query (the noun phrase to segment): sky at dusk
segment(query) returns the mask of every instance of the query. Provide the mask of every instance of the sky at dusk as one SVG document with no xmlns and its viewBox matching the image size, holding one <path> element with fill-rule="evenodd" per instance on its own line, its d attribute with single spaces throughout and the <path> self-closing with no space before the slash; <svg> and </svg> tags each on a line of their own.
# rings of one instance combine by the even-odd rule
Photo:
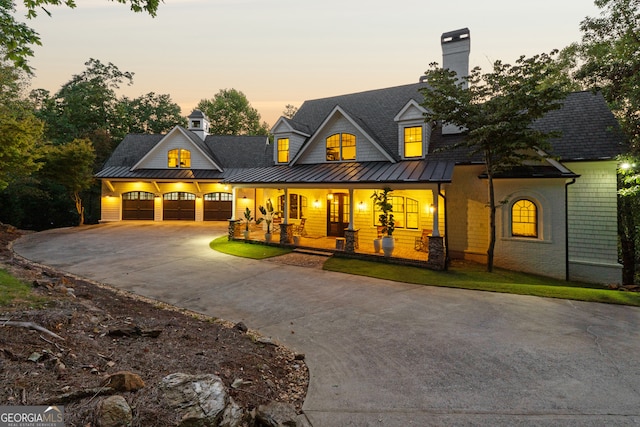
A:
<svg viewBox="0 0 640 427">
<path fill-rule="evenodd" d="M 234 88 L 243 92 L 271 127 L 289 103 L 297 107 L 307 100 L 417 82 L 430 63 L 442 61 L 440 35 L 444 32 L 469 27 L 471 36 L 470 64 L 488 70 L 495 59 L 512 64 L 520 55 L 528 56 L 561 48 L 581 39 L 580 22 L 587 16 L 596 16 L 600 13 L 591 0 L 538 0 L 534 2 L 515 0 L 394 0 L 166 0 L 160 6 L 156 17 L 130 11 L 127 6 L 104 0 L 77 0 L 78 8 L 49 7 L 52 17 L 42 13 L 27 23 L 40 34 L 44 46 L 34 48 L 35 56 L 30 63 L 36 70 L 31 86 L 55 92 L 74 75 L 85 71 L 84 63 L 90 58 L 114 64 L 121 70 L 135 73 L 133 86 L 123 86 L 117 94 L 134 98 L 147 93 L 170 94 L 173 101 L 180 105 L 184 116 L 188 115 L 201 99 L 211 98 L 221 89 Z"/>
</svg>

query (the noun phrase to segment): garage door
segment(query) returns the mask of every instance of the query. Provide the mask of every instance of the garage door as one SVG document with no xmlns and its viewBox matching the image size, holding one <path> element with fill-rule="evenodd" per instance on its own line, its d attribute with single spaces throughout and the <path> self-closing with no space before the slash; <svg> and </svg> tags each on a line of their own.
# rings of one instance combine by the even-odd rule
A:
<svg viewBox="0 0 640 427">
<path fill-rule="evenodd" d="M 195 194 L 183 192 L 173 192 L 171 193 L 167 193 L 163 195 L 163 220 L 195 220 L 195 201 L 196 197 Z"/>
<path fill-rule="evenodd" d="M 232 208 L 232 193 L 227 193 L 220 192 L 216 193 L 209 193 L 204 195 L 204 221 L 225 221 L 231 218 Z"/>
<path fill-rule="evenodd" d="M 122 194 L 122 220 L 154 220 L 154 193 L 142 192 L 135 191 Z"/>
</svg>

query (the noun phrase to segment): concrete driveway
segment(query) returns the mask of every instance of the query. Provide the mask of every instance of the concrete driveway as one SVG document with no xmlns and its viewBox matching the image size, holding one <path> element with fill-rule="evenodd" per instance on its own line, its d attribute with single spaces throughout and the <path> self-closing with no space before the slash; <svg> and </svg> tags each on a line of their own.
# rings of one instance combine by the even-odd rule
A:
<svg viewBox="0 0 640 427">
<path fill-rule="evenodd" d="M 233 322 L 241 322 L 307 356 L 311 379 L 304 410 L 313 426 L 546 425 L 596 426 L 640 424 L 640 312 L 638 308 L 412 285 L 260 261 L 240 259 L 211 251 L 207 243 L 226 232 L 225 224 L 180 223 L 162 224 L 146 222 L 108 224 L 71 229 L 54 230 L 25 236 L 14 245 L 14 251 L 28 259 L 107 284 Z"/>
</svg>

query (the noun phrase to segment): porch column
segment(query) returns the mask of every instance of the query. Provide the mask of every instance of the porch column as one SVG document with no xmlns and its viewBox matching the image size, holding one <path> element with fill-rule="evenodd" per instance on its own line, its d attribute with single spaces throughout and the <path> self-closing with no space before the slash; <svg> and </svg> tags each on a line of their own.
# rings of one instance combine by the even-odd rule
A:
<svg viewBox="0 0 640 427">
<path fill-rule="evenodd" d="M 284 193 L 283 214 L 283 224 L 288 224 L 289 212 L 289 202 L 288 189 L 286 186 L 284 189 Z"/>
<path fill-rule="evenodd" d="M 236 219 L 237 196 L 237 191 L 236 186 L 232 187 L 232 214 L 230 220 L 231 221 L 235 221 Z"/>
<path fill-rule="evenodd" d="M 354 225 L 354 190 L 353 188 L 349 188 L 349 223 L 348 230 L 352 231 L 355 230 Z"/>
<path fill-rule="evenodd" d="M 439 210 L 438 206 L 439 196 L 437 190 L 432 190 L 433 205 L 434 209 L 433 214 L 433 219 L 432 236 L 436 237 L 440 237 L 440 235 L 438 227 L 438 214 Z"/>
</svg>

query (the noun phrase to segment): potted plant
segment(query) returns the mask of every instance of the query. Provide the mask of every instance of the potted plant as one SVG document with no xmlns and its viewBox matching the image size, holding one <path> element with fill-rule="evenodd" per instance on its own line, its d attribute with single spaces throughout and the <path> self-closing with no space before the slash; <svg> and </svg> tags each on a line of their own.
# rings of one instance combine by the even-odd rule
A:
<svg viewBox="0 0 640 427">
<path fill-rule="evenodd" d="M 268 244 L 270 242 L 272 237 L 271 230 L 271 225 L 275 216 L 280 213 L 274 210 L 273 205 L 269 198 L 266 202 L 266 206 L 259 206 L 260 211 L 263 216 L 258 223 L 264 220 L 267 225 L 267 230 L 265 234 L 265 240 Z"/>
<path fill-rule="evenodd" d="M 244 212 L 245 223 L 245 227 L 244 236 L 245 240 L 248 240 L 250 232 L 249 231 L 249 225 L 250 223 L 253 219 L 251 211 L 247 206 Z"/>
<path fill-rule="evenodd" d="M 378 210 L 382 212 L 378 217 L 381 228 L 380 232 L 382 235 L 382 242 L 381 246 L 385 257 L 390 257 L 394 248 L 394 241 L 392 235 L 395 228 L 395 223 L 393 213 L 393 206 L 390 199 L 391 199 L 390 193 L 392 192 L 391 188 L 385 187 L 381 192 L 375 191 L 371 197 L 374 201 L 374 203 Z"/>
</svg>

